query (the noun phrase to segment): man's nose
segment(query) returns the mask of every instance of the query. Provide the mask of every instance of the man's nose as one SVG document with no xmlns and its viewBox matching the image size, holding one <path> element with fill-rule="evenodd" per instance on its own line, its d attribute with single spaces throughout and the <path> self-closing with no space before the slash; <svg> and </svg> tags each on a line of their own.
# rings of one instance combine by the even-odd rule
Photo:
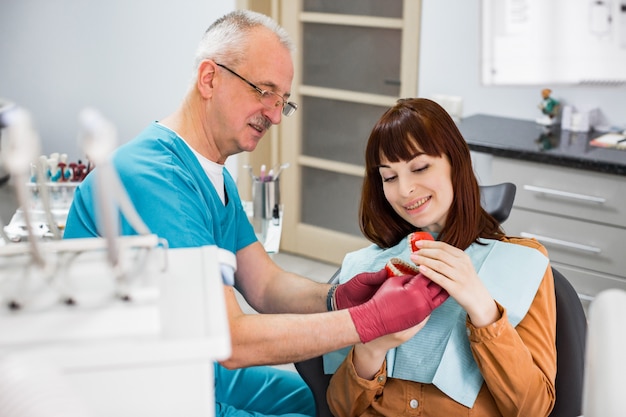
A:
<svg viewBox="0 0 626 417">
<path fill-rule="evenodd" d="M 274 107 L 268 108 L 267 107 L 263 113 L 265 117 L 266 117 L 270 120 L 272 124 L 276 125 L 280 123 L 282 119 L 282 107 L 280 106 L 276 106 Z"/>
</svg>

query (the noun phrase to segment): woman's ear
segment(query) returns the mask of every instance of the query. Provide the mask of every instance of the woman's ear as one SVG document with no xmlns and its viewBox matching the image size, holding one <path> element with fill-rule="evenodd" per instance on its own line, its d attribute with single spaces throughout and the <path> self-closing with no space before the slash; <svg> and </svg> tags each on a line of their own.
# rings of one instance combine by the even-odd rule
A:
<svg viewBox="0 0 626 417">
<path fill-rule="evenodd" d="M 214 78 L 216 71 L 216 64 L 211 60 L 206 59 L 201 62 L 198 68 L 197 75 L 197 80 L 196 84 L 199 92 L 203 98 L 209 98 L 212 96 L 214 84 Z"/>
</svg>

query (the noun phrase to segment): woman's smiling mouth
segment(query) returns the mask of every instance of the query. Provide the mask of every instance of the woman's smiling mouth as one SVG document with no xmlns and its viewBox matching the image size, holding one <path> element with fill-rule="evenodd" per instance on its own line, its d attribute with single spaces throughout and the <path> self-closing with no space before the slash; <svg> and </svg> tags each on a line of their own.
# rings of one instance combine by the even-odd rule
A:
<svg viewBox="0 0 626 417">
<path fill-rule="evenodd" d="M 410 205 L 406 206 L 405 207 L 406 210 L 410 210 L 408 211 L 414 210 L 420 207 L 431 199 L 431 197 L 430 196 L 421 199 Z"/>
</svg>

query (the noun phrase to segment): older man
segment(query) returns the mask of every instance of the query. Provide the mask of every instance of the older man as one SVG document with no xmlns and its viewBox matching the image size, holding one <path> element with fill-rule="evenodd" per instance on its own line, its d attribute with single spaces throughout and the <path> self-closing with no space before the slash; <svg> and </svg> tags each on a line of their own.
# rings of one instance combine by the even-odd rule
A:
<svg viewBox="0 0 626 417">
<path fill-rule="evenodd" d="M 114 163 L 136 209 L 152 232 L 168 240 L 170 248 L 216 245 L 236 254 L 237 264 L 234 286 L 224 285 L 232 342 L 232 357 L 216 366 L 216 397 L 217 415 L 314 415 L 314 404 L 310 391 L 296 373 L 265 366 L 299 361 L 415 325 L 424 319 L 416 305 L 423 296 L 410 277 L 388 280 L 384 271 L 359 275 L 348 284 L 333 288 L 285 271 L 275 264 L 258 241 L 244 211 L 234 181 L 223 165 L 229 156 L 254 149 L 270 127 L 296 111 L 297 105 L 289 101 L 293 73 L 292 44 L 284 30 L 266 16 L 247 11 L 235 11 L 217 20 L 207 30 L 197 50 L 195 62 L 195 78 L 180 106 L 174 113 L 150 125 L 136 138 L 118 149 L 114 156 Z M 66 225 L 65 238 L 98 236 L 94 205 L 94 174 L 90 174 L 78 189 Z M 236 300 L 234 288 L 240 291 L 250 305 L 262 314 L 244 314 Z M 122 233 L 136 233 L 126 220 L 122 218 Z M 339 307 L 337 311 L 328 311 L 327 305 Z"/>
</svg>

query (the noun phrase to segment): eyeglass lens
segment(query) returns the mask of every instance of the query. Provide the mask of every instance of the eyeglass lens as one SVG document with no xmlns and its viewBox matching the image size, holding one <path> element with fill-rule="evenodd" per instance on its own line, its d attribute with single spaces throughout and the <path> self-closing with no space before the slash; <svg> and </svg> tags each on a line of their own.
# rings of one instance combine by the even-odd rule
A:
<svg viewBox="0 0 626 417">
<path fill-rule="evenodd" d="M 271 91 L 266 90 L 262 90 L 261 97 L 260 96 L 261 101 L 265 106 L 269 108 L 282 107 L 282 114 L 285 116 L 290 116 L 296 111 L 298 107 L 296 103 L 286 101 L 279 95 Z"/>
<path fill-rule="evenodd" d="M 274 108 L 280 106 L 282 107 L 282 114 L 285 116 L 290 116 L 298 109 L 298 105 L 295 103 L 286 101 L 277 93 L 267 90 L 263 90 L 236 72 L 224 65 L 219 63 L 215 64 L 225 69 L 249 85 L 260 94 L 260 100 L 267 108 Z M 279 99 L 277 100 L 272 96 L 275 96 Z"/>
</svg>

